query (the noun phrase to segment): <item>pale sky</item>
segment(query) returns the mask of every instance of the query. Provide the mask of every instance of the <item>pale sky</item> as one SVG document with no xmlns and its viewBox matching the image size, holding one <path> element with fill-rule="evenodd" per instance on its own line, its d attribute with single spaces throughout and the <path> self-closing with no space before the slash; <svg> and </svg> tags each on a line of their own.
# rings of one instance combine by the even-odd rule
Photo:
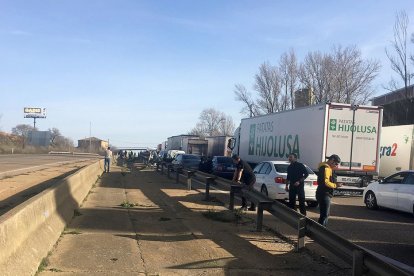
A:
<svg viewBox="0 0 414 276">
<path fill-rule="evenodd" d="M 239 1 L 123 0 L 112 1 L 100 0 L 48 0 L 42 1 L 0 0 L 0 131 L 10 132 L 17 124 L 33 124 L 33 120 L 23 118 L 23 107 L 39 107 L 47 109 L 47 119 L 37 119 L 38 130 L 45 130 L 55 127 L 65 136 L 77 141 L 91 134 L 116 146 L 143 146 L 154 147 L 171 136 L 185 134 L 194 127 L 202 110 L 211 107 L 232 116 L 236 126 L 240 123 L 242 103 L 235 101 L 234 86 L 239 83 L 251 90 L 254 76 L 264 61 L 277 64 L 281 55 L 293 47 L 300 62 L 309 51 L 329 52 L 334 45 L 355 46 L 361 50 L 363 59 L 380 60 L 382 68 L 374 84 L 376 95 L 386 93 L 381 85 L 387 84 L 392 75 L 384 50 L 392 38 L 396 11 L 405 10 L 410 19 L 409 34 L 414 32 L 414 5 L 412 1 L 360 1 L 353 0 L 341 1 Z"/>
</svg>

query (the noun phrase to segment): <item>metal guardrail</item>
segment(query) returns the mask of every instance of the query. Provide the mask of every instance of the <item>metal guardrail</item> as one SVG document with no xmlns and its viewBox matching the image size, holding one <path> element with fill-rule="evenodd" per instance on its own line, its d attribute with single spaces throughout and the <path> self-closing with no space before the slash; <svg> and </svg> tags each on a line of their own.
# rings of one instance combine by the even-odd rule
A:
<svg viewBox="0 0 414 276">
<path fill-rule="evenodd" d="M 321 246 L 330 251 L 352 266 L 352 274 L 356 276 L 368 273 L 375 275 L 393 276 L 400 275 L 414 275 L 413 270 L 408 269 L 409 267 L 405 265 L 397 266 L 399 264 L 389 262 L 389 258 L 373 252 L 357 245 L 351 242 L 329 230 L 315 221 L 295 211 L 281 203 L 270 199 L 261 193 L 254 190 L 249 190 L 240 185 L 236 185 L 231 181 L 198 171 L 184 171 L 184 176 L 175 171 L 176 182 L 179 183 L 180 177 L 185 177 L 188 189 L 191 190 L 191 177 L 201 182 L 205 183 L 206 189 L 205 194 L 207 199 L 209 199 L 210 184 L 222 187 L 230 192 L 229 207 L 230 211 L 234 209 L 234 196 L 238 194 L 255 203 L 258 207 L 256 218 L 256 229 L 261 232 L 263 221 L 263 211 L 265 210 L 290 226 L 297 229 L 297 235 L 298 239 L 297 246 L 297 251 L 305 246 L 305 236 L 310 238 Z M 166 167 L 167 169 L 167 176 L 171 178 L 171 166 L 165 163 L 157 164 L 156 170 L 163 174 Z"/>
</svg>

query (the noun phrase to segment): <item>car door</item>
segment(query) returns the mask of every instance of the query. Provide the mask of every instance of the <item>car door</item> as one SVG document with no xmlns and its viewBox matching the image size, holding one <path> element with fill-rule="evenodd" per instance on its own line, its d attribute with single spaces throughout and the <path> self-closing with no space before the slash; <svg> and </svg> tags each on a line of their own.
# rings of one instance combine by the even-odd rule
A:
<svg viewBox="0 0 414 276">
<path fill-rule="evenodd" d="M 400 186 L 398 192 L 398 205 L 397 209 L 406 212 L 413 212 L 414 194 L 414 173 L 409 173 L 405 178 L 403 182 Z"/>
<path fill-rule="evenodd" d="M 263 176 L 259 173 L 264 163 L 259 163 L 258 166 L 257 164 L 253 170 L 254 175 L 255 173 L 256 181 L 254 185 L 254 188 L 259 191 L 260 191 L 262 183 L 263 183 Z"/>
<path fill-rule="evenodd" d="M 261 187 L 264 183 L 265 184 L 269 195 L 273 194 L 274 192 L 274 187 L 272 187 L 272 184 L 270 180 L 269 182 L 270 177 L 269 175 L 271 171 L 271 164 L 270 164 L 267 162 L 263 162 L 263 166 L 260 169 L 259 173 L 261 176 L 261 181 L 260 183 Z"/>
<path fill-rule="evenodd" d="M 401 172 L 390 176 L 384 179 L 384 181 L 378 185 L 378 190 L 376 194 L 377 196 L 377 204 L 381 206 L 394 209 L 398 209 L 398 191 L 403 181 L 407 174 L 405 172 Z"/>
</svg>

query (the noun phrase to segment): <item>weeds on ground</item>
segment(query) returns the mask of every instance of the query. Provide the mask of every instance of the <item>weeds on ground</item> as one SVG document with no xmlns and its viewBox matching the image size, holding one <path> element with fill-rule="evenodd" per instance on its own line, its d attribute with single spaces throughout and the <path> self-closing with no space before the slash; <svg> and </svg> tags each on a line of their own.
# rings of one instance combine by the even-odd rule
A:
<svg viewBox="0 0 414 276">
<path fill-rule="evenodd" d="M 236 212 L 226 211 L 217 211 L 209 209 L 207 212 L 203 212 L 202 215 L 207 218 L 213 220 L 223 222 L 229 223 L 227 222 L 233 222 L 238 223 L 241 219 L 242 218 L 241 214 L 240 214 Z"/>
<path fill-rule="evenodd" d="M 46 257 L 44 257 L 39 265 L 37 270 L 36 275 L 41 272 L 44 271 L 49 264 L 49 258 L 51 255 L 51 251 L 49 251 Z"/>
<path fill-rule="evenodd" d="M 126 208 L 131 208 L 135 206 L 135 205 L 134 203 L 130 203 L 130 202 L 126 200 L 127 201 L 123 201 L 120 205 L 121 207 Z"/>
<path fill-rule="evenodd" d="M 78 235 L 83 233 L 77 230 L 75 230 L 69 231 L 65 230 L 63 233 L 64 235 L 68 234 L 73 235 Z"/>
<path fill-rule="evenodd" d="M 74 213 L 75 218 L 76 216 L 80 216 L 83 214 L 78 210 L 80 209 L 76 209 L 75 208 Z"/>
</svg>

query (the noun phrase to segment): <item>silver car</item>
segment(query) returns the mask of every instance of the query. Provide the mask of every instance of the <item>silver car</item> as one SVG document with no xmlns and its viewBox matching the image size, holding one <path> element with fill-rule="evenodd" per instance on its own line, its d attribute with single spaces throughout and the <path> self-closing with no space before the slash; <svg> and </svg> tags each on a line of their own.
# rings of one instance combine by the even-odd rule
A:
<svg viewBox="0 0 414 276">
<path fill-rule="evenodd" d="M 285 191 L 285 183 L 287 176 L 287 168 L 290 163 L 286 161 L 265 161 L 260 163 L 255 167 L 253 171 L 256 177 L 256 183 L 254 184 L 254 188 L 267 196 L 272 199 L 279 200 L 288 200 L 289 196 L 289 193 Z M 305 180 L 305 184 L 304 188 L 305 192 L 305 198 L 306 202 L 309 207 L 316 207 L 318 204 L 316 198 L 317 180 L 317 176 L 308 166 L 304 164 L 309 174 L 309 176 Z"/>
</svg>

